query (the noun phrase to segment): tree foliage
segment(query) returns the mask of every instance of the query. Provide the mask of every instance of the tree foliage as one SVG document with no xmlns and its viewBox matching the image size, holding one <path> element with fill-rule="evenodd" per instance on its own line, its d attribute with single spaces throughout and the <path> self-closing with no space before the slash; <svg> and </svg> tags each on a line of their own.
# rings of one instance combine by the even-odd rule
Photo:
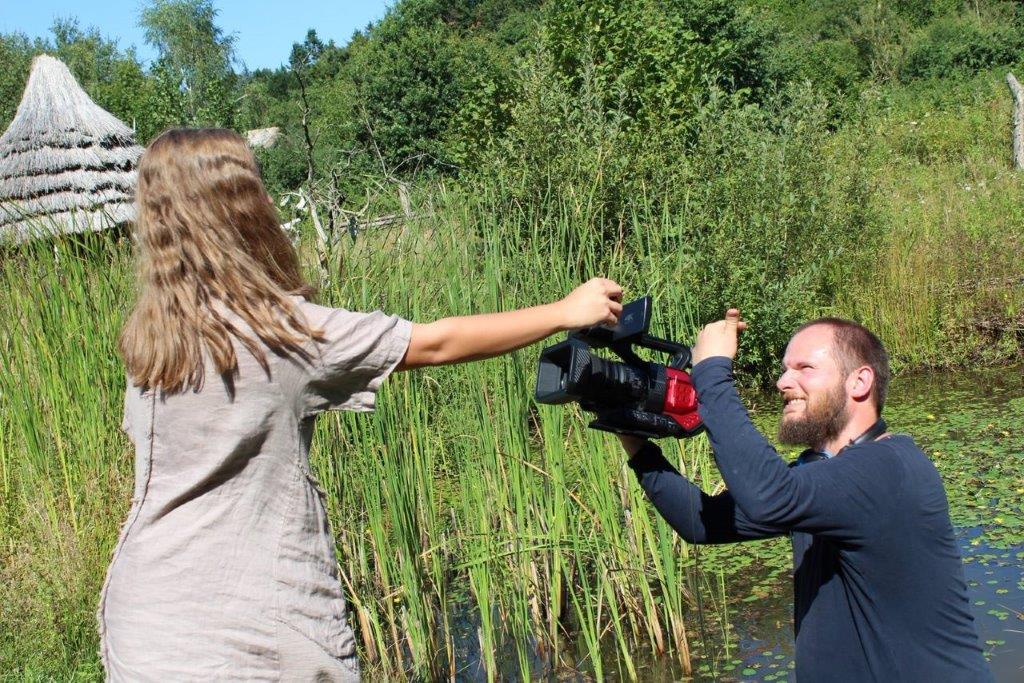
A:
<svg viewBox="0 0 1024 683">
<path fill-rule="evenodd" d="M 557 71 L 577 93 L 585 86 L 599 92 L 606 111 L 614 112 L 647 127 L 684 124 L 714 85 L 749 94 L 759 92 L 768 80 L 762 63 L 767 36 L 731 4 L 723 0 L 686 0 L 671 3 L 649 0 L 622 3 L 615 0 L 587 0 L 577 3 L 556 3 L 545 21 L 545 48 L 550 51 Z"/>
<path fill-rule="evenodd" d="M 0 122 L 4 127 L 13 118 L 25 86 L 32 57 L 44 49 L 38 40 L 34 42 L 22 33 L 0 34 L 0 64 L 5 65 L 0 71 Z"/>
<path fill-rule="evenodd" d="M 614 122 L 618 150 L 629 140 L 626 167 L 646 157 L 639 140 L 692 141 L 693 123 L 712 97 L 726 97 L 736 106 L 762 104 L 792 83 L 808 82 L 824 97 L 851 104 L 871 84 L 973 74 L 993 66 L 1014 64 L 1024 51 L 1024 13 L 1016 3 L 1000 0 L 902 0 L 890 4 L 864 0 L 630 0 L 399 0 L 382 18 L 341 45 L 322 40 L 313 28 L 295 44 L 287 64 L 275 69 L 236 71 L 233 37 L 220 27 L 213 0 L 148 0 L 138 19 L 158 56 L 149 66 L 92 27 L 83 29 L 74 18 L 55 21 L 49 38 L 33 40 L 18 33 L 0 35 L 0 123 L 11 120 L 33 55 L 47 50 L 62 59 L 99 104 L 135 127 L 142 143 L 172 125 L 222 125 L 245 129 L 277 125 L 284 131 L 278 150 L 260 154 L 272 186 L 283 189 L 307 181 L 311 165 L 319 178 L 343 168 L 346 175 L 466 174 L 493 167 L 496 152 L 530 144 L 534 173 L 566 163 L 564 133 L 599 114 L 604 122 Z M 850 107 L 836 106 L 828 110 L 836 123 Z"/>
<path fill-rule="evenodd" d="M 217 11 L 211 0 L 153 0 L 141 11 L 140 24 L 144 30 L 145 40 L 157 50 L 159 55 L 153 68 L 156 79 L 162 83 L 161 94 L 170 92 L 166 87 L 176 85 L 180 91 L 179 111 L 170 110 L 163 113 L 170 118 L 180 117 L 182 123 L 190 125 L 230 125 L 233 117 L 233 98 L 234 74 L 232 70 L 235 37 L 225 34 L 216 24 Z"/>
</svg>

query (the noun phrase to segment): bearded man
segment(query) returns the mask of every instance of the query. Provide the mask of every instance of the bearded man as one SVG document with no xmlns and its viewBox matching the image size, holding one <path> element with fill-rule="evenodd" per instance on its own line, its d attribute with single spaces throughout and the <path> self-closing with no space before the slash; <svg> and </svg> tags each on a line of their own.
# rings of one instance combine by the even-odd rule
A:
<svg viewBox="0 0 1024 683">
<path fill-rule="evenodd" d="M 724 318 L 703 328 L 694 347 L 692 377 L 716 461 L 728 490 L 711 497 L 677 473 L 653 443 L 629 436 L 621 437 L 641 486 L 662 516 L 689 543 L 724 543 L 755 540 L 790 534 L 793 548 L 797 679 L 804 681 L 882 681 L 973 682 L 993 680 L 982 655 L 969 606 L 961 559 L 950 520 L 945 492 L 937 470 L 909 435 L 889 434 L 881 417 L 890 373 L 887 353 L 876 336 L 859 324 L 830 317 L 800 327 L 788 343 L 778 384 L 784 406 L 778 434 L 780 442 L 811 447 L 788 465 L 752 424 L 733 383 L 732 368 L 740 331 L 747 327 L 734 308 Z"/>
</svg>

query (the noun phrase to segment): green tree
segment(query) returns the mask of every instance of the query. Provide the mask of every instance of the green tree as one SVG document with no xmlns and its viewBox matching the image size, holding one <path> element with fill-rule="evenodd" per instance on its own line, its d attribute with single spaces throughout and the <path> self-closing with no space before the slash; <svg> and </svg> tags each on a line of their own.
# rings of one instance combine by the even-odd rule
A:
<svg viewBox="0 0 1024 683">
<path fill-rule="evenodd" d="M 160 78 L 174 80 L 180 93 L 182 122 L 189 125 L 231 125 L 233 118 L 235 76 L 232 68 L 235 38 L 225 34 L 215 21 L 218 13 L 211 0 L 153 0 L 141 11 L 140 20 L 146 42 L 156 48 L 159 55 L 153 70 L 160 72 Z"/>
<path fill-rule="evenodd" d="M 325 74 L 328 63 L 338 68 L 332 84 L 318 89 L 340 111 L 351 111 L 346 123 L 328 132 L 333 136 L 342 130 L 350 134 L 348 145 L 380 155 L 392 171 L 407 172 L 420 168 L 452 170 L 451 162 L 473 162 L 483 141 L 501 132 L 508 123 L 507 111 L 514 88 L 516 56 L 529 46 L 541 0 L 407 0 L 397 3 L 381 21 L 353 38 L 349 45 L 336 51 L 324 50 L 315 67 Z M 354 97 L 354 102 L 346 104 L 341 97 Z"/>
<path fill-rule="evenodd" d="M 82 29 L 76 18 L 59 18 L 51 26 L 52 38 L 31 41 L 21 34 L 0 35 L 0 62 L 6 66 L 0 74 L 0 120 L 5 126 L 13 116 L 26 82 L 32 57 L 42 53 L 49 53 L 64 62 L 82 87 L 96 103 L 130 125 L 141 128 L 140 140 L 145 140 L 154 120 L 152 109 L 154 82 L 144 71 L 132 49 L 121 50 L 115 41 L 103 37 L 96 27 Z M 162 125 L 157 118 L 155 125 Z"/>
<path fill-rule="evenodd" d="M 725 0 L 683 0 L 669 4 L 653 0 L 587 0 L 577 3 L 555 3 L 545 21 L 545 47 L 552 55 L 556 69 L 576 93 L 588 87 L 602 99 L 606 111 L 620 115 L 644 127 L 684 124 L 713 84 L 732 91 L 756 95 L 767 82 L 764 65 L 768 36 L 759 26 Z"/>
<path fill-rule="evenodd" d="M 95 85 L 109 81 L 114 71 L 116 64 L 125 58 L 114 41 L 103 38 L 98 28 L 92 27 L 82 31 L 77 18 L 57 18 L 50 29 L 53 36 L 53 46 L 55 55 L 74 73 L 80 85 L 88 91 L 92 90 Z"/>
<path fill-rule="evenodd" d="M 434 24 L 426 27 L 416 26 L 396 37 L 386 36 L 355 55 L 351 74 L 357 89 L 359 101 L 363 103 L 363 122 L 358 138 L 365 146 L 378 148 L 394 166 L 417 156 L 440 157 L 439 141 L 460 100 L 455 71 L 459 48 L 442 24 Z"/>
<path fill-rule="evenodd" d="M 4 64 L 0 71 L 0 129 L 5 129 L 13 118 L 25 87 L 32 57 L 41 50 L 40 45 L 21 33 L 0 34 L 0 64 Z"/>
<path fill-rule="evenodd" d="M 924 23 L 936 17 L 956 13 L 961 10 L 964 4 L 963 0 L 894 0 L 894 9 L 900 14 L 917 23 Z M 977 2 L 973 3 L 977 8 Z"/>
<path fill-rule="evenodd" d="M 900 79 L 906 81 L 919 78 L 959 76 L 970 75 L 996 65 L 1011 65 L 1020 61 L 1024 48 L 1024 11 L 1010 3 L 1001 2 L 983 5 L 977 13 L 946 14 L 939 16 L 916 31 L 909 37 L 905 58 L 901 64 Z"/>
<path fill-rule="evenodd" d="M 123 52 L 114 41 L 103 37 L 97 27 L 90 27 L 83 30 L 76 18 L 61 18 L 56 20 L 51 28 L 54 54 L 66 64 L 81 85 L 99 105 L 135 128 L 141 126 L 146 133 L 152 117 L 151 96 L 152 85 L 132 49 Z"/>
</svg>

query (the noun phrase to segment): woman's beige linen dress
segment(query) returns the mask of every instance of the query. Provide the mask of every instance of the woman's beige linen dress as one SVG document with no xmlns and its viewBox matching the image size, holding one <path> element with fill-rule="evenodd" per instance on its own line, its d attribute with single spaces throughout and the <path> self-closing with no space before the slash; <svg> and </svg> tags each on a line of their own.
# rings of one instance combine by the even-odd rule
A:
<svg viewBox="0 0 1024 683">
<path fill-rule="evenodd" d="M 109 567 L 98 610 L 102 658 L 110 681 L 270 680 L 358 681 L 359 670 L 321 491 L 309 470 L 308 454 L 315 415 L 327 409 L 372 411 L 377 389 L 405 355 L 412 327 L 408 321 L 378 312 L 366 314 L 322 307 L 295 298 L 311 326 L 323 330 L 327 342 L 311 344 L 312 360 L 281 357 L 268 350 L 269 376 L 246 349 L 235 341 L 240 373 L 229 388 L 208 364 L 204 388 L 169 396 L 127 388 L 124 428 L 136 447 L 135 484 L 131 508 Z M 252 334 L 237 317 L 231 317 L 244 333 Z"/>
</svg>

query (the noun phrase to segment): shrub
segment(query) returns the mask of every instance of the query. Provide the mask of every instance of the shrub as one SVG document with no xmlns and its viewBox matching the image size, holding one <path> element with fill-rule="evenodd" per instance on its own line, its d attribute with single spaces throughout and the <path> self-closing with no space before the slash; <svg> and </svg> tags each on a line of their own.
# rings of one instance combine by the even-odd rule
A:
<svg viewBox="0 0 1024 683">
<path fill-rule="evenodd" d="M 824 93 L 851 94 L 857 91 L 866 70 L 856 47 L 847 39 L 823 39 L 807 42 L 792 42 L 780 47 L 774 59 L 786 81 L 809 81 Z"/>
<path fill-rule="evenodd" d="M 802 88 L 776 98 L 763 108 L 730 106 L 727 102 L 714 103 L 700 115 L 695 143 L 686 159 L 685 179 L 674 194 L 671 207 L 676 231 L 665 236 L 661 249 L 681 255 L 674 275 L 696 294 L 699 321 L 717 320 L 727 306 L 738 306 L 757 332 L 745 340 L 742 360 L 764 384 L 773 380 L 780 352 L 795 327 L 804 320 L 831 311 L 835 295 L 851 271 L 870 256 L 871 237 L 877 228 L 868 206 L 869 184 L 855 146 L 833 154 L 828 108 L 814 90 Z"/>
<path fill-rule="evenodd" d="M 966 75 L 997 65 L 1011 64 L 1018 60 L 1024 48 L 1024 24 L 1014 20 L 1017 15 L 1000 6 L 995 6 L 980 14 L 946 15 L 935 20 L 912 35 L 900 76 L 905 81 L 920 78 L 940 77 L 956 74 Z"/>
<path fill-rule="evenodd" d="M 504 214 L 524 216 L 523 233 L 554 243 L 564 239 L 601 244 L 627 262 L 659 262 L 660 292 L 666 299 L 693 302 L 690 319 L 705 322 L 719 317 L 728 305 L 738 305 L 759 330 L 744 346 L 744 362 L 760 381 L 771 380 L 779 351 L 793 329 L 805 318 L 829 311 L 837 288 L 855 264 L 852 244 L 867 245 L 875 226 L 868 208 L 868 185 L 856 145 L 833 157 L 828 152 L 832 137 L 829 108 L 814 89 L 802 88 L 781 93 L 762 106 L 744 105 L 724 92 L 712 90 L 708 102 L 699 109 L 685 136 L 653 130 L 639 137 L 601 107 L 601 99 L 587 82 L 580 97 L 574 97 L 539 56 L 523 80 L 531 84 L 514 110 L 509 133 L 480 176 L 467 180 L 502 197 Z M 574 231 L 548 234 L 536 226 L 553 210 L 563 211 L 566 203 L 572 207 Z M 857 253 L 869 259 L 870 248 L 861 248 Z"/>
<path fill-rule="evenodd" d="M 766 82 L 765 59 L 768 37 L 751 18 L 723 0 L 687 0 L 670 4 L 649 0 L 621 4 L 613 0 L 590 0 L 580 3 L 556 3 L 545 21 L 544 43 L 558 75 L 563 79 L 572 93 L 581 93 L 585 87 L 598 96 L 605 112 L 642 127 L 684 125 L 712 84 L 757 94 Z"/>
</svg>

